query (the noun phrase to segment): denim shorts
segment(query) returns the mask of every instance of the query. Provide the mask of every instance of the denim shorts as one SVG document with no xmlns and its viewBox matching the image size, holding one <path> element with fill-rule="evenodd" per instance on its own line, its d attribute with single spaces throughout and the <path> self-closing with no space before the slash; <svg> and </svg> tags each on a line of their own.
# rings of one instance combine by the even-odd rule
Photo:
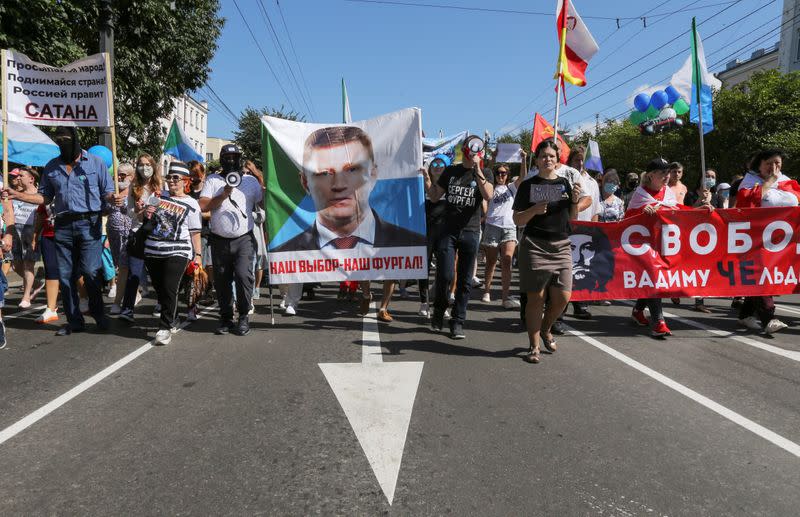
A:
<svg viewBox="0 0 800 517">
<path fill-rule="evenodd" d="M 511 242 L 509 241 L 517 242 L 517 232 L 516 228 L 504 228 L 496 226 L 490 224 L 486 224 L 483 233 L 482 245 L 489 247 L 496 247 L 505 242 Z"/>
</svg>

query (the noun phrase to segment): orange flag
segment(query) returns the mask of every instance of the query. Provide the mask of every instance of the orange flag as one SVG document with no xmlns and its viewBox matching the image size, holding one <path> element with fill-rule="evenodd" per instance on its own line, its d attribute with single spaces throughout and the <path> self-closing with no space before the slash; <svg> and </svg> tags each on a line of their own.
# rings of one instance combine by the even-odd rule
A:
<svg viewBox="0 0 800 517">
<path fill-rule="evenodd" d="M 553 126 L 546 121 L 539 113 L 536 113 L 532 133 L 532 138 L 531 151 L 533 152 L 541 141 L 553 138 L 555 132 Z M 561 148 L 560 157 L 560 162 L 566 164 L 567 162 L 570 151 L 569 147 L 560 134 L 559 133 L 558 140 Z"/>
</svg>

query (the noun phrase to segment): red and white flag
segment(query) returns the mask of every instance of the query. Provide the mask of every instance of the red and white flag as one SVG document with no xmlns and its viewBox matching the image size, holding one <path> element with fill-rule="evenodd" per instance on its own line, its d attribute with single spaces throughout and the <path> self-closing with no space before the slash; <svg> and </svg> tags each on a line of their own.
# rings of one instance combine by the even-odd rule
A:
<svg viewBox="0 0 800 517">
<path fill-rule="evenodd" d="M 578 14 L 573 3 L 568 0 L 558 0 L 557 7 L 557 26 L 560 48 L 556 77 L 577 86 L 586 86 L 585 72 L 589 61 L 595 55 L 599 48 L 588 29 Z"/>
</svg>

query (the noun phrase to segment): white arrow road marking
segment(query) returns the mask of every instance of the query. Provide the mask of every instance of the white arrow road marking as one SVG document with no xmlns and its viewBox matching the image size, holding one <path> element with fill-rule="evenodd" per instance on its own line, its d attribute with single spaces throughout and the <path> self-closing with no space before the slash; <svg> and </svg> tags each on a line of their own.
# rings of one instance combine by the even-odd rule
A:
<svg viewBox="0 0 800 517">
<path fill-rule="evenodd" d="M 379 484 L 390 506 L 393 500 L 412 411 L 423 367 L 423 362 L 383 362 L 374 302 L 370 311 L 364 318 L 362 340 L 362 363 L 320 363 L 319 366 L 343 409 L 367 458 Z"/>
</svg>

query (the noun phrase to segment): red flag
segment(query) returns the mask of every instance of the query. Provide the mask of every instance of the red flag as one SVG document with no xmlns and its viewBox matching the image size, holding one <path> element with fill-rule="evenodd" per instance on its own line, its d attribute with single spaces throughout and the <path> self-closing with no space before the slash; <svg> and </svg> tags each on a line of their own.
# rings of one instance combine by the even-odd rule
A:
<svg viewBox="0 0 800 517">
<path fill-rule="evenodd" d="M 536 113 L 532 133 L 532 138 L 531 151 L 533 152 L 541 141 L 553 138 L 555 132 L 553 126 L 546 121 L 539 113 Z M 560 155 L 560 159 L 561 163 L 566 164 L 570 153 L 570 149 L 560 133 L 558 139 L 561 148 Z"/>
<path fill-rule="evenodd" d="M 585 72 L 589 61 L 595 55 L 599 48 L 593 37 L 579 15 L 574 5 L 567 0 L 559 0 L 557 7 L 557 31 L 559 39 L 560 47 L 557 69 L 555 77 L 560 77 L 564 80 L 576 86 L 586 86 Z"/>
</svg>

